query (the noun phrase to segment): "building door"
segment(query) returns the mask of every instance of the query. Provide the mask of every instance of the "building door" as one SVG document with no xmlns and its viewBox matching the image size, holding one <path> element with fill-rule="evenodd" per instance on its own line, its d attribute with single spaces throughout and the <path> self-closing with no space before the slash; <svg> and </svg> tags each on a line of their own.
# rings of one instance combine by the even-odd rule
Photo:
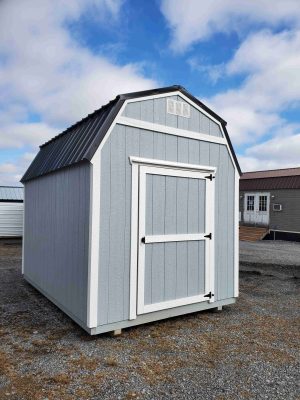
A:
<svg viewBox="0 0 300 400">
<path fill-rule="evenodd" d="M 214 240 L 213 224 L 214 202 L 214 179 L 210 173 L 192 170 L 157 166 L 144 165 L 139 167 L 139 207 L 138 230 L 138 272 L 137 299 L 137 315 L 174 307 L 205 301 L 213 301 L 214 283 L 213 238 Z"/>
<path fill-rule="evenodd" d="M 265 193 L 255 192 L 253 193 L 245 193 L 244 204 L 244 222 L 255 225 L 263 225 L 268 226 L 269 222 L 269 213 L 270 193 Z"/>
</svg>

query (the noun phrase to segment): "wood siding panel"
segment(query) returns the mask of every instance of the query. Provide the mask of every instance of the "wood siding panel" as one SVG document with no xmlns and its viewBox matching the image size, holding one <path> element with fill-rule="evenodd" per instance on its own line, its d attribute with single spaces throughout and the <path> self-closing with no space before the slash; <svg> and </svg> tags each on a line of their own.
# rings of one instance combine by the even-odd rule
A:
<svg viewBox="0 0 300 400">
<path fill-rule="evenodd" d="M 67 311 L 85 324 L 87 317 L 87 289 L 89 234 L 90 171 L 90 164 L 82 164 L 78 166 L 65 169 L 28 182 L 25 186 L 26 193 L 25 212 L 24 263 L 24 277 L 29 279 L 49 296 L 53 298 Z"/>
</svg>

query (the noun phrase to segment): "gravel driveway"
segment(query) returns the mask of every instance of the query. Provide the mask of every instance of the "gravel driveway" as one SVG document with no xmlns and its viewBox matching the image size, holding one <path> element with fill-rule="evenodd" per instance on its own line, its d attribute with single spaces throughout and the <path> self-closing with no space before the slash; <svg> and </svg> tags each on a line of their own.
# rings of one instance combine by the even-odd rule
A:
<svg viewBox="0 0 300 400">
<path fill-rule="evenodd" d="M 253 269 L 248 261 L 247 269 L 240 272 L 240 297 L 236 304 L 224 308 L 222 312 L 203 312 L 124 330 L 120 337 L 113 338 L 108 335 L 90 337 L 52 304 L 22 279 L 20 268 L 21 258 L 21 247 L 18 243 L 10 245 L 0 242 L 0 399 L 97 399 L 101 400 L 128 399 L 215 399 L 219 400 L 242 399 L 299 399 L 299 281 L 289 269 L 285 275 L 285 270 L 272 269 L 268 263 L 268 273 L 264 273 L 264 267 L 252 260 Z"/>
</svg>

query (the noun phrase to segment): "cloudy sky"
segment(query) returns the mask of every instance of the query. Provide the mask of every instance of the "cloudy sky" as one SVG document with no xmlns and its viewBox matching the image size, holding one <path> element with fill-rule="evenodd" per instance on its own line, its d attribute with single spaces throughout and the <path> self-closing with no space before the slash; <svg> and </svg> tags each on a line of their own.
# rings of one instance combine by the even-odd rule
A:
<svg viewBox="0 0 300 400">
<path fill-rule="evenodd" d="M 243 171 L 300 165 L 300 0 L 143 0 L 1 0 L 0 5 L 0 184 L 16 184 L 42 143 L 120 93 L 176 84 L 182 85 L 228 121 L 228 128 Z"/>
</svg>

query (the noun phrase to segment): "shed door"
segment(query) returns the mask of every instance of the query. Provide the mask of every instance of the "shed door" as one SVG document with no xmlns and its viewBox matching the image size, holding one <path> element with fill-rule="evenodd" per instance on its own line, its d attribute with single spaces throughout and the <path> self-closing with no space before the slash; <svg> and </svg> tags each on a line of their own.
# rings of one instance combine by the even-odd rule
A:
<svg viewBox="0 0 300 400">
<path fill-rule="evenodd" d="M 214 179 L 208 179 L 209 174 L 197 171 L 147 166 L 141 166 L 139 174 L 139 184 L 138 281 L 138 300 L 137 313 L 141 314 L 204 301 L 213 301 L 213 282 L 214 270 L 212 254 L 213 248 L 213 241 L 209 235 L 213 229 L 212 225 L 214 208 L 213 197 Z"/>
<path fill-rule="evenodd" d="M 269 213 L 270 193 L 264 193 L 256 192 L 254 193 L 245 193 L 244 214 L 244 222 L 256 225 L 269 225 Z"/>
</svg>

